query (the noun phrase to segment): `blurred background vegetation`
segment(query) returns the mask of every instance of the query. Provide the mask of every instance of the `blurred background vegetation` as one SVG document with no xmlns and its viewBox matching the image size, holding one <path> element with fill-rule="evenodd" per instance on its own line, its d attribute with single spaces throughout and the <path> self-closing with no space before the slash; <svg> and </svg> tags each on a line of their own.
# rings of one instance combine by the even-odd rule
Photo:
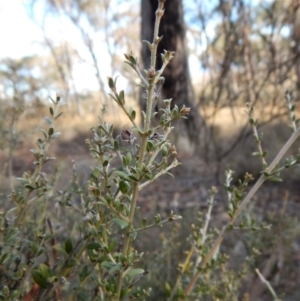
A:
<svg viewBox="0 0 300 301">
<path fill-rule="evenodd" d="M 161 98 L 173 98 L 173 104 L 184 105 L 192 108 L 190 118 L 182 123 L 171 139 L 176 142 L 180 158 L 189 168 L 180 167 L 178 173 L 178 183 L 167 190 L 165 184 L 162 190 L 149 188 L 143 196 L 143 210 L 150 212 L 169 209 L 184 210 L 185 222 L 166 239 L 162 236 L 155 249 L 149 245 L 149 251 L 153 256 L 153 272 L 148 280 L 153 282 L 162 281 L 160 277 L 171 277 L 172 270 L 167 269 L 166 276 L 158 267 L 165 264 L 162 254 L 179 257 L 185 246 L 178 246 L 176 241 L 185 237 L 185 231 L 195 214 L 195 207 L 200 210 L 207 195 L 204 191 L 212 185 L 220 185 L 223 180 L 224 169 L 230 167 L 240 178 L 247 170 L 257 176 L 261 169 L 260 161 L 250 156 L 256 149 L 245 112 L 246 102 L 254 103 L 261 130 L 264 134 L 263 145 L 268 151 L 267 160 L 273 157 L 290 135 L 284 97 L 285 89 L 292 90 L 296 102 L 300 96 L 300 0 L 213 0 L 167 0 L 165 15 L 162 21 L 160 33 L 163 37 L 159 51 L 166 49 L 177 52 L 175 57 L 164 73 L 166 80 L 161 93 Z M 66 104 L 64 118 L 57 128 L 64 134 L 53 145 L 51 151 L 59 160 L 62 170 L 71 168 L 70 160 L 75 160 L 83 182 L 88 177 L 90 160 L 84 141 L 90 135 L 89 128 L 97 123 L 97 116 L 101 114 L 101 107 L 106 106 L 106 119 L 120 129 L 129 125 L 119 109 L 108 97 L 107 76 L 119 76 L 120 89 L 124 89 L 132 107 L 139 110 L 145 106 L 143 96 L 135 76 L 123 62 L 123 53 L 133 52 L 134 56 L 139 57 L 141 70 L 147 68 L 147 48 L 140 40 L 150 40 L 157 1 L 153 0 L 27 0 L 22 2 L 27 15 L 39 31 L 39 38 L 34 41 L 40 51 L 22 57 L 0 56 L 0 127 L 1 205 L 5 206 L 5 195 L 16 186 L 15 177 L 21 175 L 24 170 L 33 169 L 31 158 L 28 151 L 36 138 L 49 96 L 58 91 Z M 287 184 L 280 186 L 279 192 L 269 185 L 257 201 L 262 207 L 257 210 L 261 217 L 277 221 L 278 230 L 283 228 L 282 224 L 288 224 L 286 232 L 278 242 L 269 233 L 253 238 L 258 249 L 264 240 L 270 243 L 264 256 L 268 257 L 265 276 L 293 297 L 289 300 L 298 300 L 297 285 L 300 279 L 299 238 L 299 202 L 298 197 L 299 173 L 295 171 L 286 174 Z M 264 290 L 249 276 L 247 290 L 251 286 L 252 300 L 268 300 L 264 295 Z M 238 245 L 232 246 L 230 238 L 227 243 L 228 248 L 238 252 Z M 220 209 L 217 214 L 222 219 L 222 209 L 225 205 L 220 196 Z M 284 220 L 282 211 L 296 219 Z M 279 251 L 275 259 L 269 254 L 272 249 Z M 142 242 L 143 246 L 153 240 L 154 234 L 149 234 L 148 242 Z M 11 40 L 1 41 L 9 44 L 19 36 L 12 36 Z M 291 259 L 287 265 L 283 264 L 285 257 Z M 172 249 L 165 248 L 168 239 Z M 281 249 L 284 245 L 288 246 L 286 253 Z M 66 174 L 61 182 L 68 182 Z M 157 288 L 154 298 L 161 292 Z M 286 210 L 286 202 L 291 205 Z M 55 167 L 50 165 L 49 172 Z"/>
<path fill-rule="evenodd" d="M 294 0 L 284 1 L 176 1 L 166 1 L 166 12 L 161 25 L 160 34 L 164 36 L 159 49 L 160 54 L 165 49 L 175 50 L 177 55 L 165 72 L 166 81 L 161 93 L 163 98 L 173 98 L 173 103 L 179 105 L 185 104 L 192 108 L 190 118 L 186 121 L 177 137 L 182 150 L 189 152 L 195 151 L 207 160 L 211 159 L 218 163 L 217 177 L 223 169 L 224 162 L 251 134 L 247 125 L 247 119 L 243 111 L 247 102 L 256 103 L 258 116 L 262 126 L 283 122 L 285 112 L 284 108 L 283 94 L 286 89 L 292 90 L 296 100 L 299 96 L 300 69 L 299 44 L 300 39 L 299 22 L 299 2 Z M 89 125 L 89 120 L 97 115 L 101 107 L 105 105 L 110 117 L 118 115 L 116 122 L 119 127 L 123 127 L 120 110 L 108 99 L 107 75 L 114 76 L 122 74 L 119 78 L 120 89 L 125 88 L 127 97 L 135 108 L 144 107 L 143 95 L 134 76 L 123 63 L 123 53 L 132 51 L 136 57 L 143 56 L 140 60 L 141 69 L 148 68 L 146 59 L 148 54 L 146 45 L 138 41 L 151 39 L 156 6 L 156 0 L 133 1 L 63 0 L 47 1 L 23 1 L 23 8 L 39 32 L 38 39 L 32 41 L 39 51 L 25 57 L 10 57 L 9 53 L 1 58 L 0 65 L 1 84 L 0 89 L 1 112 L 11 109 L 13 103 L 18 103 L 18 115 L 15 111 L 13 120 L 6 120 L 7 124 L 17 127 L 43 107 L 50 93 L 59 92 L 65 101 L 72 118 L 83 120 Z M 19 38 L 12 36 L 5 44 L 14 43 Z"/>
</svg>

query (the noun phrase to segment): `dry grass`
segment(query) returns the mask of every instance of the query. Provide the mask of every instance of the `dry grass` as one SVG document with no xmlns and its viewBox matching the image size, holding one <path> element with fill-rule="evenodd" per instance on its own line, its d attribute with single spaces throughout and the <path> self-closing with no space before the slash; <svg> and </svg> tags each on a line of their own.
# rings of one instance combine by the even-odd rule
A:
<svg viewBox="0 0 300 301">
<path fill-rule="evenodd" d="M 82 105 L 82 113 L 78 114 L 75 106 L 63 106 L 61 109 L 64 113 L 57 123 L 57 130 L 63 133 L 64 139 L 68 140 L 72 139 L 80 132 L 87 132 L 91 127 L 96 126 L 99 122 L 99 118 L 102 114 L 102 105 L 96 102 L 91 100 L 88 104 L 86 103 Z M 17 128 L 23 132 L 32 134 L 37 133 L 39 134 L 39 129 L 45 127 L 46 121 L 42 118 L 45 116 L 49 116 L 49 108 L 45 105 L 44 107 L 34 108 L 27 108 L 20 117 Z M 124 113 L 116 104 L 112 102 L 106 108 L 105 121 L 112 124 L 119 128 L 129 125 L 127 117 Z M 132 100 L 128 100 L 128 107 L 131 107 L 137 111 L 137 122 L 140 122 L 139 110 L 136 104 Z"/>
</svg>

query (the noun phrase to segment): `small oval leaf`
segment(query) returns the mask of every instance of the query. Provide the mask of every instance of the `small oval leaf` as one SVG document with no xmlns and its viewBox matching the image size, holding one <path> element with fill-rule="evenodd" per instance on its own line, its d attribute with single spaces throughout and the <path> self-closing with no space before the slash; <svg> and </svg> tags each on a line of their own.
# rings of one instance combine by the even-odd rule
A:
<svg viewBox="0 0 300 301">
<path fill-rule="evenodd" d="M 65 251 L 69 254 L 72 252 L 73 248 L 73 243 L 71 238 L 69 236 L 65 242 Z"/>
</svg>

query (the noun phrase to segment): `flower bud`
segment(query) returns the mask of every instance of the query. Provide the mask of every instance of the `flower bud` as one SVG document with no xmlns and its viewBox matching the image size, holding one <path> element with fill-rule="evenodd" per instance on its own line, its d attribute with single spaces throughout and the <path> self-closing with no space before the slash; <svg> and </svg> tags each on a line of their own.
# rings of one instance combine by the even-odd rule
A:
<svg viewBox="0 0 300 301">
<path fill-rule="evenodd" d="M 180 111 L 181 116 L 182 115 L 186 115 L 190 112 L 190 108 L 183 106 L 181 110 Z"/>
</svg>

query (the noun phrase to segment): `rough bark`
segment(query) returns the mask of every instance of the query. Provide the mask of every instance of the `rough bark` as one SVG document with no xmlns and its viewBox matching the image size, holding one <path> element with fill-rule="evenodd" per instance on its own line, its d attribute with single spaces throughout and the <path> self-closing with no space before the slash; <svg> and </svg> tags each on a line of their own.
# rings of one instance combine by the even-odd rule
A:
<svg viewBox="0 0 300 301">
<path fill-rule="evenodd" d="M 158 51 L 157 68 L 160 68 L 162 63 L 160 55 L 164 49 L 176 52 L 175 56 L 165 70 L 163 74 L 165 78 L 165 83 L 161 92 L 162 99 L 173 98 L 172 104 L 181 107 L 184 105 L 191 108 L 188 119 L 184 120 L 184 129 L 190 140 L 198 150 L 199 142 L 199 133 L 200 129 L 203 124 L 203 120 L 199 113 L 198 107 L 195 103 L 195 97 L 190 78 L 188 63 L 188 51 L 186 45 L 185 27 L 183 15 L 183 8 L 181 0 L 167 0 L 165 3 L 165 12 L 161 22 L 159 36 L 163 35 L 163 38 L 158 47 Z M 142 18 L 142 27 L 141 32 L 142 40 L 147 40 L 152 42 L 153 38 L 153 31 L 155 19 L 155 13 L 158 4 L 158 0 L 142 0 L 141 14 Z M 142 51 L 142 60 L 144 69 L 148 69 L 150 53 L 148 46 L 143 42 Z M 141 98 L 141 105 L 143 109 L 145 105 L 144 99 Z M 182 129 L 180 135 L 184 135 Z"/>
</svg>

